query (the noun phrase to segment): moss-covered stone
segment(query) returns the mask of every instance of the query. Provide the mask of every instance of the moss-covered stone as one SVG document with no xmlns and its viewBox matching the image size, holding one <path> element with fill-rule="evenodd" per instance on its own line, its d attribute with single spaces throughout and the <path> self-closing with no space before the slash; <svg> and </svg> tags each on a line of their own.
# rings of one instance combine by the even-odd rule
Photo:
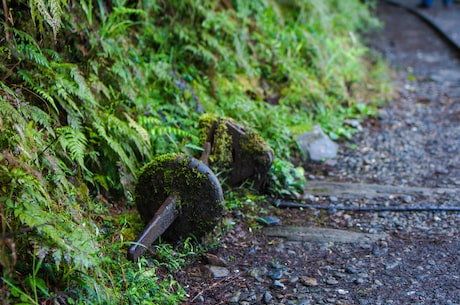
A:
<svg viewBox="0 0 460 305">
<path fill-rule="evenodd" d="M 273 162 L 273 151 L 261 136 L 254 131 L 244 127 L 231 118 L 225 117 L 221 117 L 211 114 L 207 114 L 202 116 L 199 124 L 201 141 L 211 143 L 211 153 L 209 157 L 209 164 L 214 171 L 220 173 L 228 185 L 233 186 L 240 184 L 246 180 L 253 180 L 255 188 L 259 188 L 262 184 L 269 169 Z"/>
</svg>

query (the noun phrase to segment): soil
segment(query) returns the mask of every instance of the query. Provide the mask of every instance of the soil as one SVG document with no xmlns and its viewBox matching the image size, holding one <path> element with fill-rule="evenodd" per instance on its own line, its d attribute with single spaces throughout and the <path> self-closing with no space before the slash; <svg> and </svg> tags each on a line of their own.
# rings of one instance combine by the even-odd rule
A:
<svg viewBox="0 0 460 305">
<path fill-rule="evenodd" d="M 394 83 L 398 96 L 380 110 L 379 116 L 362 123 L 363 130 L 350 141 L 341 143 L 339 156 L 333 162 L 304 164 L 310 184 L 305 202 L 325 209 L 303 208 L 282 209 L 274 207 L 268 202 L 260 207 L 259 215 L 277 226 L 254 226 L 254 219 L 237 212 L 228 216 L 227 221 L 235 221 L 233 228 L 222 235 L 220 245 L 199 260 L 172 274 L 185 289 L 188 295 L 187 304 L 460 304 L 460 213 L 456 211 L 444 211 L 440 208 L 460 207 L 460 64 L 457 54 L 431 29 L 413 15 L 398 7 L 379 3 L 377 13 L 385 23 L 384 29 L 377 35 L 373 35 L 372 46 L 387 58 L 394 71 Z M 434 208 L 427 211 L 399 211 L 385 210 L 360 212 L 340 209 L 344 207 L 401 207 L 428 206 Z"/>
</svg>

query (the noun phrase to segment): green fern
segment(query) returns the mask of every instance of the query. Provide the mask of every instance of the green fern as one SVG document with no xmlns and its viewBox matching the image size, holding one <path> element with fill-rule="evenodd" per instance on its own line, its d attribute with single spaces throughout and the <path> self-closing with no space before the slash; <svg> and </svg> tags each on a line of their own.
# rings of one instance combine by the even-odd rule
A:
<svg viewBox="0 0 460 305">
<path fill-rule="evenodd" d="M 13 32 L 15 39 L 16 44 L 15 46 L 17 53 L 16 53 L 21 59 L 26 60 L 31 60 L 38 65 L 45 67 L 49 67 L 49 61 L 43 53 L 39 45 L 33 37 L 32 35 L 21 30 L 13 28 Z"/>
<path fill-rule="evenodd" d="M 87 140 L 85 135 L 79 130 L 70 126 L 65 126 L 57 128 L 57 133 L 59 137 L 59 142 L 62 147 L 63 151 L 68 151 L 70 154 L 70 159 L 76 161 L 81 168 L 87 171 L 85 163 L 85 159 L 87 146 Z"/>
<path fill-rule="evenodd" d="M 39 29 L 43 33 L 45 30 L 43 23 L 45 21 L 52 30 L 54 39 L 56 40 L 58 31 L 59 31 L 62 25 L 62 18 L 63 12 L 62 7 L 67 2 L 64 0 L 46 0 L 46 4 L 44 0 L 33 0 L 29 2 L 31 15 L 34 23 L 38 23 Z"/>
</svg>

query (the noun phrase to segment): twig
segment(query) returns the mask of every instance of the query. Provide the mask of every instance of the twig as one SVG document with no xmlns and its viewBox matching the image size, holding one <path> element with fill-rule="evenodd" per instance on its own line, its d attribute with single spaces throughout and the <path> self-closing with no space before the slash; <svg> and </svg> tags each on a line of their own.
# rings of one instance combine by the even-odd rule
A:
<svg viewBox="0 0 460 305">
<path fill-rule="evenodd" d="M 12 35 L 11 31 L 7 28 L 13 25 L 13 20 L 9 11 L 6 0 L 4 0 L 2 1 L 4 14 L 5 22 L 5 35 L 6 39 L 8 42 L 10 41 L 12 37 Z"/>
<path fill-rule="evenodd" d="M 440 212 L 444 211 L 451 212 L 460 212 L 460 207 L 452 206 L 396 206 L 374 207 L 362 207 L 340 206 L 324 205 L 326 206 L 318 205 L 313 205 L 307 204 L 288 201 L 280 201 L 273 203 L 273 205 L 280 208 L 301 208 L 319 210 L 324 210 L 333 211 L 337 210 L 344 211 L 369 212 L 381 212 L 385 211 L 394 212 Z"/>
</svg>

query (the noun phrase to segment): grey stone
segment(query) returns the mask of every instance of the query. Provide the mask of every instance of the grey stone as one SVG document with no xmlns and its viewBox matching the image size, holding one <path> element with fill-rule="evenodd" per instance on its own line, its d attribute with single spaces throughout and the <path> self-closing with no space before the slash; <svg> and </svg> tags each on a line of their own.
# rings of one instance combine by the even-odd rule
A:
<svg viewBox="0 0 460 305">
<path fill-rule="evenodd" d="M 280 224 L 281 222 L 281 221 L 278 217 L 270 216 L 262 216 L 264 217 L 260 217 L 256 218 L 256 221 L 261 224 L 267 226 L 275 226 Z"/>
<path fill-rule="evenodd" d="M 336 143 L 329 139 L 329 137 L 324 133 L 319 125 L 314 125 L 313 131 L 304 133 L 297 137 L 297 141 L 305 156 L 308 156 L 308 159 L 315 161 L 322 161 L 320 160 L 335 158 L 337 154 L 338 146 Z"/>
<path fill-rule="evenodd" d="M 308 299 L 299 299 L 297 303 L 297 305 L 307 305 L 311 304 L 311 301 Z"/>
<path fill-rule="evenodd" d="M 266 304 L 269 304 L 273 299 L 273 298 L 269 291 L 266 291 L 264 294 L 263 299 Z"/>
<path fill-rule="evenodd" d="M 272 286 L 275 288 L 279 288 L 284 289 L 285 287 L 285 285 L 281 282 L 278 280 L 274 280 Z"/>
<path fill-rule="evenodd" d="M 271 271 L 269 275 L 272 279 L 277 280 L 281 279 L 283 274 L 282 270 L 280 269 L 275 269 Z"/>
<path fill-rule="evenodd" d="M 215 279 L 220 279 L 229 276 L 230 272 L 227 268 L 219 266 L 207 265 L 204 267 L 210 272 L 211 276 Z"/>
<path fill-rule="evenodd" d="M 238 303 L 241 297 L 241 291 L 236 291 L 228 300 L 229 303 Z"/>
<path fill-rule="evenodd" d="M 264 281 L 263 280 L 264 275 L 269 271 L 264 267 L 261 267 L 257 268 L 253 268 L 248 271 L 248 275 L 252 277 L 258 281 L 260 282 Z"/>
<path fill-rule="evenodd" d="M 326 281 L 327 284 L 330 285 L 337 285 L 339 283 L 336 279 L 331 277 L 332 278 L 328 278 Z"/>
</svg>

